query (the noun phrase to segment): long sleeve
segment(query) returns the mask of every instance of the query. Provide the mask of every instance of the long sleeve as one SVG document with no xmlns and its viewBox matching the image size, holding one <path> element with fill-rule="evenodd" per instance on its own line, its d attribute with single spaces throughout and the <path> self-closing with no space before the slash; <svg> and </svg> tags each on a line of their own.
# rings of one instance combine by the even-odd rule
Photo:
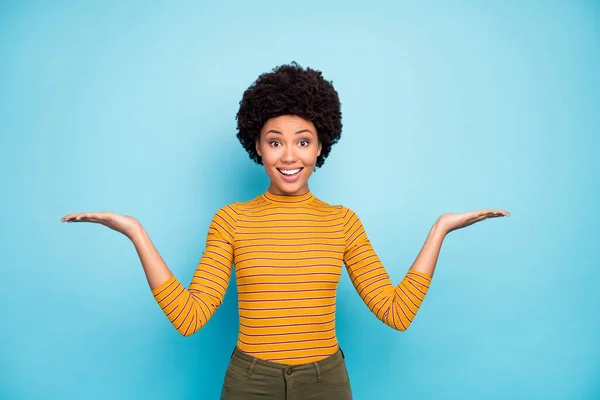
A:
<svg viewBox="0 0 600 400">
<path fill-rule="evenodd" d="M 407 329 L 413 320 L 429 288 L 431 277 L 418 271 L 409 270 L 401 282 L 396 286 L 392 285 L 388 274 L 377 255 L 373 249 L 361 222 L 357 215 L 351 209 L 343 208 L 344 215 L 343 220 L 346 244 L 343 259 L 352 282 L 363 301 L 378 318 L 387 325 L 397 330 L 403 331 Z"/>
<path fill-rule="evenodd" d="M 212 220 L 207 234 L 206 247 L 188 289 L 183 286 L 173 275 L 164 283 L 152 290 L 152 294 L 174 327 L 184 336 L 189 336 L 201 329 L 208 321 L 223 301 L 231 277 L 233 258 L 233 246 L 236 223 L 236 212 L 231 206 L 225 206 L 217 211 Z"/>
</svg>

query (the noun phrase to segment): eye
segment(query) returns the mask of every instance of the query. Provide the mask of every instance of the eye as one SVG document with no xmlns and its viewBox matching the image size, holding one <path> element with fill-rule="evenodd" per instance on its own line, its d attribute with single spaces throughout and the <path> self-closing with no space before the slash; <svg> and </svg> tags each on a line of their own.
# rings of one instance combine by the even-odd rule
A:
<svg viewBox="0 0 600 400">
<path fill-rule="evenodd" d="M 272 141 L 268 143 L 270 144 L 270 146 L 274 147 L 278 147 L 279 143 L 278 141 Z"/>
<path fill-rule="evenodd" d="M 302 140 L 301 139 L 300 144 L 302 147 L 306 147 L 309 146 L 310 142 L 307 140 Z"/>
</svg>

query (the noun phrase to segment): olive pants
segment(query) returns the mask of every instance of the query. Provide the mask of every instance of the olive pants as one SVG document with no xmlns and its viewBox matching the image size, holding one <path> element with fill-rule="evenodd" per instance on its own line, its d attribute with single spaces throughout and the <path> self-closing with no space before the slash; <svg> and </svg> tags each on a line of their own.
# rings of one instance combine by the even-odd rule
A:
<svg viewBox="0 0 600 400">
<path fill-rule="evenodd" d="M 333 400 L 352 400 L 350 381 L 346 367 L 344 354 L 340 348 L 332 355 L 322 360 L 312 363 L 297 365 L 285 365 L 256 358 L 241 351 L 236 345 L 226 372 L 221 395 L 221 400 Z"/>
</svg>

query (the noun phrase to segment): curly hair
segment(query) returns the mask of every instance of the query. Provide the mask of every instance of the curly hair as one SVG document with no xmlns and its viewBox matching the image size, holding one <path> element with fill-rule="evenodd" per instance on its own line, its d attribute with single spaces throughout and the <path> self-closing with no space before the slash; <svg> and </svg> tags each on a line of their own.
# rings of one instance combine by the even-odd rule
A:
<svg viewBox="0 0 600 400">
<path fill-rule="evenodd" d="M 286 64 L 276 67 L 270 72 L 261 74 L 253 84 L 244 92 L 236 118 L 237 122 L 237 137 L 244 148 L 255 162 L 262 165 L 262 159 L 256 151 L 255 143 L 260 137 L 260 131 L 268 119 L 282 115 L 297 115 L 312 122 L 317 130 L 317 134 L 322 147 L 316 162 L 317 168 L 322 166 L 332 147 L 340 139 L 342 127 L 341 116 L 341 106 L 338 95 L 331 81 L 325 81 L 320 71 L 308 67 L 304 69 L 294 61 L 290 64 Z"/>
</svg>

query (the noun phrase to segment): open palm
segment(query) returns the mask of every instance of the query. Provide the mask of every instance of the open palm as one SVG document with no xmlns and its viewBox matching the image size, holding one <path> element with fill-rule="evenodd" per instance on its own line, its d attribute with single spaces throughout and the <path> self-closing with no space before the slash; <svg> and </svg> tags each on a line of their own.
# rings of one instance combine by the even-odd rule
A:
<svg viewBox="0 0 600 400">
<path fill-rule="evenodd" d="M 68 214 L 61 219 L 62 222 L 87 222 L 96 223 L 104 225 L 129 237 L 141 226 L 139 222 L 136 218 L 129 216 L 125 216 L 110 212 L 92 212 L 90 213 L 80 213 Z"/>
<path fill-rule="evenodd" d="M 477 211 L 473 211 L 462 213 L 447 213 L 440 216 L 437 222 L 439 226 L 441 226 L 448 233 L 452 231 L 466 227 L 486 219 L 508 216 L 511 214 L 504 210 L 479 210 Z"/>
</svg>

